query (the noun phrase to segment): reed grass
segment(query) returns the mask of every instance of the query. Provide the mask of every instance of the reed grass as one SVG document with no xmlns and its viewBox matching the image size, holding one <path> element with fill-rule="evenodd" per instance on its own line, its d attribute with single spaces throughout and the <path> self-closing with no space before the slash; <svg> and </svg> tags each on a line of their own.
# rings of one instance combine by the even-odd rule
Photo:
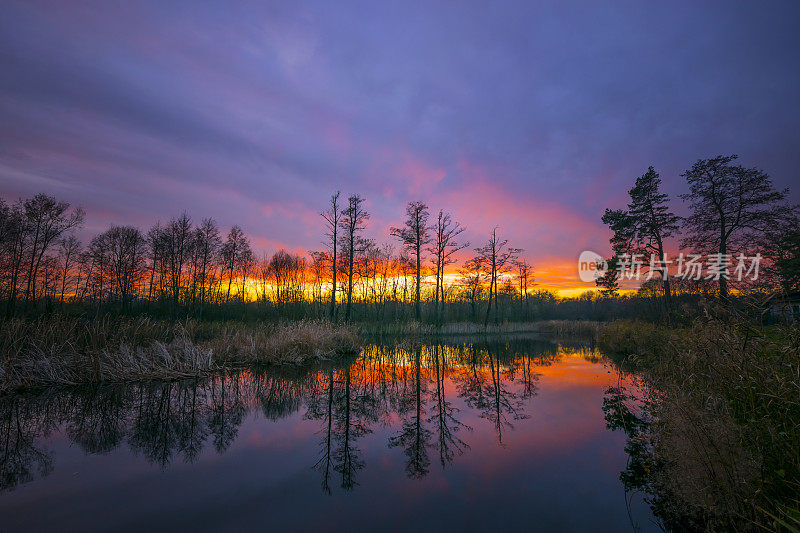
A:
<svg viewBox="0 0 800 533">
<path fill-rule="evenodd" d="M 493 323 L 486 325 L 474 322 L 456 322 L 440 324 L 424 324 L 415 321 L 409 322 L 393 322 L 377 324 L 367 323 L 361 325 L 361 330 L 369 334 L 392 336 L 450 336 L 473 335 L 506 335 L 530 333 L 544 333 L 568 336 L 575 335 L 596 335 L 598 330 L 598 322 L 590 321 L 553 320 L 551 321 L 519 322 L 511 322 Z"/>
<path fill-rule="evenodd" d="M 220 330 L 208 344 L 219 361 L 235 363 L 304 364 L 314 361 L 330 359 L 339 354 L 350 354 L 358 352 L 361 346 L 361 337 L 355 327 L 333 323 L 321 320 L 304 320 L 285 323 L 271 328 L 266 326 L 254 327 L 231 323 L 222 326 Z"/>
<path fill-rule="evenodd" d="M 596 338 L 600 330 L 600 322 L 585 320 L 550 320 L 538 323 L 538 331 L 549 335 L 560 336 L 582 336 Z"/>
<path fill-rule="evenodd" d="M 619 322 L 602 325 L 600 332 L 600 345 L 610 356 L 623 356 L 643 373 L 652 391 L 650 406 L 654 420 L 648 437 L 653 444 L 654 463 L 662 466 L 652 472 L 652 484 L 683 503 L 685 508 L 705 516 L 709 530 L 797 530 L 800 525 L 800 329 L 796 325 L 762 328 L 736 316 L 716 317 L 710 313 L 689 328 L 670 329 L 640 322 Z"/>
<path fill-rule="evenodd" d="M 356 352 L 362 344 L 356 328 L 322 321 L 302 321 L 280 324 L 206 323 L 190 320 L 175 322 L 153 320 L 148 318 L 106 317 L 93 319 L 52 316 L 32 320 L 14 319 L 0 323 L 0 391 L 57 383 L 64 384 L 150 379 L 164 379 L 197 375 L 213 371 L 224 365 L 241 364 L 303 364 L 311 361 L 332 358 L 340 354 Z"/>
</svg>

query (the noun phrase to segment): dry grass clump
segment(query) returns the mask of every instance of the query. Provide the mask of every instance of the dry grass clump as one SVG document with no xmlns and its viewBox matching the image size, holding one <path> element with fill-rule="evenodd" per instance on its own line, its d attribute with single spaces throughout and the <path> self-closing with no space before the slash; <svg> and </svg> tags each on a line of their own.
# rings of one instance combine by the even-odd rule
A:
<svg viewBox="0 0 800 533">
<path fill-rule="evenodd" d="M 0 389 L 18 388 L 49 383 L 72 384 L 157 377 L 168 378 L 193 375 L 214 369 L 210 350 L 196 346 L 183 326 L 152 321 L 146 318 L 125 320 L 105 318 L 94 321 L 54 317 L 49 319 L 41 318 L 34 321 L 14 320 L 3 322 L 0 326 Z"/>
<path fill-rule="evenodd" d="M 223 334 L 216 337 L 210 344 L 215 354 L 215 359 L 222 362 L 286 364 L 303 364 L 315 361 L 329 359 L 339 354 L 357 353 L 361 346 L 361 339 L 356 329 L 350 326 L 333 324 L 327 321 L 299 321 L 282 324 L 274 328 L 269 328 L 265 326 L 235 327 L 228 326 Z"/>
<path fill-rule="evenodd" d="M 31 321 L 16 319 L 0 323 L 0 390 L 15 389 L 52 383 L 73 384 L 92 382 L 174 378 L 201 374 L 212 371 L 227 363 L 299 364 L 332 357 L 337 354 L 357 352 L 360 346 L 360 337 L 354 328 L 321 321 L 304 321 L 279 325 L 233 323 L 205 324 L 190 320 L 174 323 L 143 318 L 109 317 L 91 319 L 54 316 Z"/>
</svg>

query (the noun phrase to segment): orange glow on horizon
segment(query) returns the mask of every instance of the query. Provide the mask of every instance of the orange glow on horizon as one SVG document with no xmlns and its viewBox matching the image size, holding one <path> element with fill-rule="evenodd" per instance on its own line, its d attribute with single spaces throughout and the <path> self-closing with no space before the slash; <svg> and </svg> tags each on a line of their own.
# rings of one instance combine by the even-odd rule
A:
<svg viewBox="0 0 800 533">
<path fill-rule="evenodd" d="M 528 285 L 528 293 L 532 295 L 540 291 L 547 291 L 563 299 L 577 298 L 587 293 L 595 292 L 600 293 L 601 288 L 593 284 L 583 282 L 578 279 L 576 264 L 568 263 L 553 263 L 534 270 Z M 257 300 L 265 288 L 268 294 L 272 293 L 275 285 L 267 282 L 266 286 L 263 281 L 253 276 L 248 278 L 245 287 L 248 300 Z M 446 271 L 443 277 L 445 285 L 450 288 L 456 288 L 463 285 L 457 266 Z M 425 271 L 421 277 L 423 287 L 427 289 L 435 286 L 435 276 Z M 501 284 L 508 278 L 514 287 L 518 287 L 515 274 L 511 272 L 500 275 Z M 309 271 L 308 277 L 303 289 L 306 294 L 311 294 L 313 283 L 310 279 L 311 275 Z M 621 287 L 617 292 L 621 294 L 629 294 L 636 291 L 636 287 Z M 323 294 L 330 294 L 330 281 L 326 280 L 321 283 Z M 390 280 L 402 280 L 403 276 L 395 275 L 388 278 Z M 409 283 L 413 283 L 414 275 L 407 277 Z"/>
</svg>

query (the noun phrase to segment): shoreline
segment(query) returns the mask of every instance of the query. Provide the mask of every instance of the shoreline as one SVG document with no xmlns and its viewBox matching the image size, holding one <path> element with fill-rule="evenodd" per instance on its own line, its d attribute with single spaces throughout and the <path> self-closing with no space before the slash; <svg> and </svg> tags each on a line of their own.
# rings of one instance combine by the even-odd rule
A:
<svg viewBox="0 0 800 533">
<path fill-rule="evenodd" d="M 200 376 L 220 369 L 225 365 L 299 365 L 359 352 L 363 341 L 355 327 L 322 321 L 300 321 L 281 324 L 219 323 L 203 323 L 191 320 L 173 322 L 152 320 L 148 318 L 104 317 L 98 319 L 51 317 L 29 321 L 16 319 L 0 323 L 0 392 L 13 391 L 51 384 L 79 384 L 167 379 Z"/>
<path fill-rule="evenodd" d="M 279 323 L 230 321 L 222 322 L 205 322 L 189 319 L 174 321 L 152 319 L 148 317 L 102 316 L 97 318 L 52 315 L 31 319 L 17 318 L 0 323 L 0 392 L 16 391 L 52 384 L 74 385 L 107 382 L 123 382 L 194 377 L 218 371 L 227 366 L 260 365 L 302 365 L 357 353 L 369 338 L 391 338 L 404 341 L 417 339 L 528 335 L 565 336 L 597 336 L 600 324 L 592 321 L 548 321 L 514 322 L 488 325 L 460 322 L 437 325 L 414 322 L 343 324 L 320 320 L 302 320 Z"/>
</svg>

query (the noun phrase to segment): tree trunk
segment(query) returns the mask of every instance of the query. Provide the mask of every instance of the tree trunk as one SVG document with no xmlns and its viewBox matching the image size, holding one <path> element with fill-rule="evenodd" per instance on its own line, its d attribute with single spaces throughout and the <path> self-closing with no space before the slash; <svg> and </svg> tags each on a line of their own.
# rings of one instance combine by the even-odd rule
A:
<svg viewBox="0 0 800 533">
<path fill-rule="evenodd" d="M 348 275 L 348 288 L 347 303 L 345 317 L 346 322 L 350 322 L 352 301 L 353 279 L 354 245 L 354 232 L 351 230 L 350 241 Z"/>
<path fill-rule="evenodd" d="M 419 232 L 418 230 L 418 236 L 416 248 L 416 290 L 415 313 L 417 321 L 421 321 L 421 306 L 420 302 L 421 288 L 421 246 Z"/>
<path fill-rule="evenodd" d="M 490 284 L 489 291 L 488 303 L 487 308 L 485 319 L 485 326 L 488 326 L 488 322 L 489 320 L 492 303 L 493 293 L 493 288 L 495 284 L 495 278 L 494 265 L 492 268 Z M 497 305 L 496 300 L 495 302 L 495 308 Z"/>
<path fill-rule="evenodd" d="M 336 291 L 337 285 L 337 234 L 336 227 L 334 224 L 333 236 L 332 241 L 333 247 L 332 270 L 332 279 L 331 300 L 330 305 L 329 318 L 331 321 L 335 320 Z"/>
</svg>

